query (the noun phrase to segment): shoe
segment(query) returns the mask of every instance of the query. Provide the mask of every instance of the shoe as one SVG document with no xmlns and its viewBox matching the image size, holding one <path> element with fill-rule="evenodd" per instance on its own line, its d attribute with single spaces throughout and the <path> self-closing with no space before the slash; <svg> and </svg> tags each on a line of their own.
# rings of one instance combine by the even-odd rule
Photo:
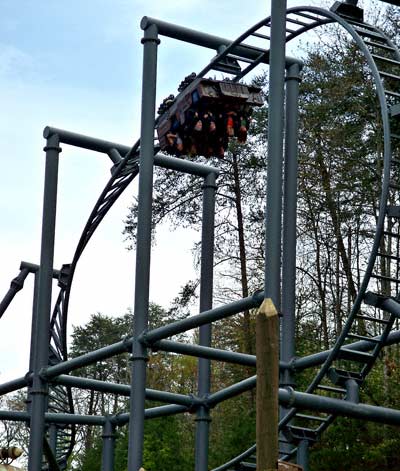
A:
<svg viewBox="0 0 400 471">
<path fill-rule="evenodd" d="M 238 142 L 241 143 L 245 143 L 247 139 L 247 129 L 244 125 L 240 126 L 238 133 Z"/>
</svg>

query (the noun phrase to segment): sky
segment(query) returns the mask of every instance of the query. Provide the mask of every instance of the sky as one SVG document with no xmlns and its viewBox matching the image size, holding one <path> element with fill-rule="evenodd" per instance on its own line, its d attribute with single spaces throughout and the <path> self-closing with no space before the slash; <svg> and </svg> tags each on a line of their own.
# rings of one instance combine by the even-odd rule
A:
<svg viewBox="0 0 400 471">
<path fill-rule="evenodd" d="M 146 15 L 220 36 L 233 39 L 269 14 L 269 2 L 250 0 L 245 3 L 241 0 L 112 0 L 71 0 L 67 2 L 51 0 L 0 0 L 0 160 L 2 167 L 0 174 L 0 298 L 7 292 L 11 279 L 18 274 L 21 260 L 39 264 L 44 165 L 42 128 L 48 125 L 128 145 L 134 143 L 139 135 L 142 55 L 140 20 Z M 128 206 L 137 190 L 136 182 L 128 188 L 97 231 L 81 259 L 75 277 L 69 313 L 69 334 L 73 325 L 83 325 L 92 313 L 101 312 L 110 315 L 120 315 L 133 305 L 135 253 L 128 250 L 122 232 Z M 54 268 L 70 262 L 81 231 L 93 206 L 109 177 L 111 164 L 106 156 L 65 146 L 60 157 L 59 187 Z M 194 276 L 191 247 L 199 235 L 189 230 L 172 232 L 165 226 L 158 233 L 157 244 L 152 252 L 151 300 L 167 307 L 183 283 Z M 23 290 L 18 294 L 0 322 L 0 382 L 24 375 L 27 370 L 30 332 L 33 279 L 30 274 Z M 157 104 L 169 93 L 174 93 L 181 80 L 192 71 L 199 72 L 216 53 L 162 37 L 158 53 L 158 77 Z M 316 3 L 293 0 L 288 0 L 288 6 Z"/>
</svg>

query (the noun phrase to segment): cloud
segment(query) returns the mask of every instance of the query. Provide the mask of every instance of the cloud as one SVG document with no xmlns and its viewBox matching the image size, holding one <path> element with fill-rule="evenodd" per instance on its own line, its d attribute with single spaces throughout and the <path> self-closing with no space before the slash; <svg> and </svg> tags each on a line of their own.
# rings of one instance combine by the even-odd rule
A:
<svg viewBox="0 0 400 471">
<path fill-rule="evenodd" d="M 0 78 L 12 79 L 14 80 L 23 81 L 34 72 L 35 67 L 33 58 L 22 50 L 12 45 L 0 43 Z"/>
</svg>

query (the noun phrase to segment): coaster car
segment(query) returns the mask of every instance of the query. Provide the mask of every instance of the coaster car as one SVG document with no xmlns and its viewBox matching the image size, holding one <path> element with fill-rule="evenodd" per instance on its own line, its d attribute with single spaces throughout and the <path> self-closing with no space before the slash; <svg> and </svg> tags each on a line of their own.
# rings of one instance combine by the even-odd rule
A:
<svg viewBox="0 0 400 471">
<path fill-rule="evenodd" d="M 176 156 L 186 155 L 193 156 L 198 155 L 223 157 L 230 139 L 237 138 L 238 142 L 242 143 L 246 142 L 250 118 L 254 106 L 261 106 L 263 102 L 260 88 L 239 83 L 202 78 L 196 79 L 193 73 L 185 79 L 182 83 L 186 85 L 176 99 L 172 94 L 165 99 L 159 110 L 161 115 L 157 128 L 158 137 L 161 150 Z"/>
</svg>

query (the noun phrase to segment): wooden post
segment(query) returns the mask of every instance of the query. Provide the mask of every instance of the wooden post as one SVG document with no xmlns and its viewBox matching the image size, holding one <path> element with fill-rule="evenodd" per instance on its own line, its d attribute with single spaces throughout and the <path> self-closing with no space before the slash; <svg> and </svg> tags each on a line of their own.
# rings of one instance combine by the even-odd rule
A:
<svg viewBox="0 0 400 471">
<path fill-rule="evenodd" d="M 23 450 L 17 447 L 3 447 L 5 448 L 0 448 L 0 459 L 2 460 L 11 459 L 13 460 L 18 458 L 22 455 L 23 451 Z"/>
<path fill-rule="evenodd" d="M 278 399 L 279 377 L 279 322 L 278 313 L 271 298 L 265 298 L 258 311 L 256 321 L 256 358 L 257 368 L 256 409 L 257 414 L 256 421 L 256 445 L 257 471 L 278 471 Z"/>
<path fill-rule="evenodd" d="M 10 465 L 6 465 L 0 464 L 0 471 L 25 471 L 25 469 L 15 467 Z"/>
<path fill-rule="evenodd" d="M 291 463 L 280 461 L 279 460 L 278 466 L 279 464 L 278 469 L 280 471 L 303 471 L 303 469 L 301 466 Z"/>
</svg>

